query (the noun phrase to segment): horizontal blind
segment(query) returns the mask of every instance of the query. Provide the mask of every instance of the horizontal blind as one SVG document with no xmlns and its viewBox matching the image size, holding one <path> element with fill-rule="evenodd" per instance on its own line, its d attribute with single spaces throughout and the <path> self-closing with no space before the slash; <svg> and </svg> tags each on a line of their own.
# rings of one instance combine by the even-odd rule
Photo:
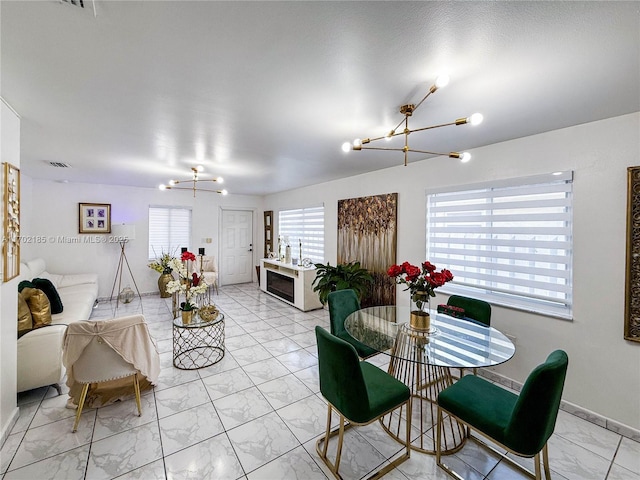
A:
<svg viewBox="0 0 640 480">
<path fill-rule="evenodd" d="M 489 187 L 427 194 L 427 257 L 432 263 L 453 271 L 454 280 L 441 289 L 447 292 L 479 297 L 490 302 L 570 319 L 572 312 L 572 190 L 571 171 L 540 183 L 519 185 L 516 180 L 512 186 Z"/>
<path fill-rule="evenodd" d="M 292 257 L 297 257 L 299 254 L 299 244 L 302 243 L 302 254 L 303 258 L 310 258 L 313 263 L 324 263 L 324 206 L 313 207 L 279 211 L 279 220 L 278 225 L 279 231 L 279 235 L 283 240 L 288 237 L 292 250 Z"/>
<path fill-rule="evenodd" d="M 149 207 L 149 259 L 154 259 L 159 257 L 164 253 L 168 253 L 174 256 L 179 255 L 180 247 L 190 247 L 191 223 L 191 209 L 179 207 Z"/>
</svg>

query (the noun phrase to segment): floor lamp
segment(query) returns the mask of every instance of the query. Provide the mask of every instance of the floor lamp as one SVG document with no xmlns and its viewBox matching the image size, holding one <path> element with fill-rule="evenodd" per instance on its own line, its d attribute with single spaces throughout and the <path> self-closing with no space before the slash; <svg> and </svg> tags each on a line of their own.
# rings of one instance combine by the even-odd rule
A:
<svg viewBox="0 0 640 480">
<path fill-rule="evenodd" d="M 134 277 L 128 262 L 125 251 L 125 247 L 128 242 L 135 239 L 135 225 L 129 225 L 121 224 L 119 225 L 112 225 L 112 229 L 111 233 L 112 237 L 118 240 L 121 250 L 118 265 L 116 272 L 110 297 L 112 301 L 114 291 L 116 287 L 116 282 L 118 285 L 118 290 L 116 296 L 117 301 L 116 305 L 116 309 L 118 308 L 120 299 L 121 283 L 123 270 L 125 263 L 135 287 L 138 296 L 142 301 L 141 296 Z"/>
</svg>

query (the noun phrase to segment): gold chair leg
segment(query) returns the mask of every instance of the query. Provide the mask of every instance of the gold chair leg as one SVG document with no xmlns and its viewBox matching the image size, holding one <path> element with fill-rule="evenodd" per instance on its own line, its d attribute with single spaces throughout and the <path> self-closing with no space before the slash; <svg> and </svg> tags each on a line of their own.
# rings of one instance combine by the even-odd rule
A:
<svg viewBox="0 0 640 480">
<path fill-rule="evenodd" d="M 339 466 L 340 466 L 341 455 L 344 437 L 344 433 L 345 417 L 340 413 L 340 421 L 339 430 L 338 443 L 336 455 L 335 465 L 335 469 L 334 474 L 338 475 Z"/>
<path fill-rule="evenodd" d="M 332 409 L 331 405 L 328 405 L 327 422 L 325 437 L 322 455 L 325 459 L 327 458 L 328 442 L 328 441 L 330 437 L 330 431 L 332 415 Z"/>
<path fill-rule="evenodd" d="M 142 416 L 141 407 L 141 399 L 139 381 L 137 373 L 133 375 L 134 379 L 134 387 L 136 402 L 137 407 L 138 411 L 138 416 Z"/>
<path fill-rule="evenodd" d="M 437 412 L 436 445 L 436 461 L 438 466 L 442 467 L 441 460 L 441 439 L 442 423 L 443 417 L 441 408 L 438 406 Z"/>
<path fill-rule="evenodd" d="M 87 394 L 90 384 L 86 383 L 83 387 L 79 401 L 77 409 L 74 423 L 72 433 L 76 433 L 82 411 L 83 407 Z"/>
<path fill-rule="evenodd" d="M 542 480 L 540 464 L 540 455 L 538 452 L 534 457 L 535 477 L 536 480 Z"/>
<path fill-rule="evenodd" d="M 551 480 L 551 476 L 549 464 L 548 451 L 548 446 L 546 442 L 545 444 L 542 451 L 543 462 L 545 475 L 547 480 Z"/>
</svg>

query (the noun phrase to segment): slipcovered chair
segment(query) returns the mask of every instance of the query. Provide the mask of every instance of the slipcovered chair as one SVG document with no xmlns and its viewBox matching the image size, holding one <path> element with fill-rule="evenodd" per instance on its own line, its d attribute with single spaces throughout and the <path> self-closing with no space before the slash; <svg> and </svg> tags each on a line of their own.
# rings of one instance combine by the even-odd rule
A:
<svg viewBox="0 0 640 480">
<path fill-rule="evenodd" d="M 486 326 L 490 326 L 491 320 L 491 308 L 490 304 L 484 301 L 468 297 L 456 295 L 451 295 L 448 300 L 447 304 L 453 306 L 459 307 L 465 309 L 465 317 L 475 321 Z"/>
<path fill-rule="evenodd" d="M 330 330 L 332 334 L 344 340 L 352 345 L 356 350 L 360 358 L 367 358 L 378 353 L 378 351 L 367 346 L 352 337 L 346 330 L 344 326 L 345 319 L 352 313 L 361 309 L 358 297 L 354 290 L 350 289 L 345 289 L 328 293 L 328 302 L 330 318 Z"/>
<path fill-rule="evenodd" d="M 379 368 L 365 361 L 360 361 L 355 348 L 347 342 L 331 334 L 321 327 L 317 325 L 315 329 L 318 352 L 320 389 L 328 404 L 327 422 L 325 435 L 316 442 L 316 452 L 337 478 L 343 478 L 338 474 L 345 429 L 355 425 L 367 425 L 400 407 L 406 407 L 405 415 L 406 419 L 406 452 L 368 478 L 379 478 L 410 457 L 411 407 L 411 396 L 409 388 L 404 384 Z M 331 463 L 327 455 L 329 439 L 338 434 L 338 441 L 335 462 Z M 340 417 L 339 427 L 331 431 L 332 412 L 335 408 Z"/>
<path fill-rule="evenodd" d="M 451 415 L 467 426 L 467 437 L 491 448 L 469 433 L 472 428 L 476 430 L 510 452 L 523 457 L 534 457 L 535 471 L 535 479 L 541 480 L 540 461 L 540 451 L 542 455 L 546 479 L 551 480 L 548 458 L 547 442 L 554 430 L 561 399 L 568 363 L 567 354 L 561 350 L 556 350 L 549 355 L 545 362 L 534 369 L 528 377 L 519 395 L 515 394 L 477 376 L 466 376 L 442 391 L 437 397 L 438 411 L 438 419 L 436 455 L 437 464 L 452 476 L 458 475 L 441 461 L 441 427 L 443 413 Z M 518 468 L 533 477 L 534 475 L 501 453 L 494 451 Z"/>
<path fill-rule="evenodd" d="M 209 286 L 209 290 L 215 289 L 216 294 L 218 294 L 218 286 L 217 281 L 218 275 L 216 262 L 214 256 L 204 255 L 201 258 L 197 257 L 197 260 L 194 262 L 196 271 L 204 280 Z"/>
<path fill-rule="evenodd" d="M 160 370 L 160 361 L 156 346 L 149 333 L 147 325 L 142 314 L 109 320 L 72 322 L 68 327 L 64 339 L 63 362 L 67 370 L 67 383 L 71 402 L 78 405 L 72 432 L 76 432 L 82 411 L 91 388 L 89 405 L 95 407 L 106 405 L 130 395 L 132 385 L 139 417 L 141 413 L 140 390 L 148 388 L 157 381 Z M 128 377 L 132 377 L 131 383 L 122 381 Z"/>
</svg>

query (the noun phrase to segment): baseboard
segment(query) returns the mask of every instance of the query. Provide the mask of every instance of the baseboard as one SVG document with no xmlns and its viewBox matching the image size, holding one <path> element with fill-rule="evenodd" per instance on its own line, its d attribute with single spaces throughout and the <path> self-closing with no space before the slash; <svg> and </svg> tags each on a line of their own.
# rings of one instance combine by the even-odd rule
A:
<svg viewBox="0 0 640 480">
<path fill-rule="evenodd" d="M 573 403 L 562 400 L 560 409 L 566 412 L 607 429 L 640 443 L 640 430 L 631 427 L 591 411 Z M 516 381 L 490 370 L 484 369 L 478 369 L 478 375 L 518 392 L 522 389 L 522 383 Z"/>
<path fill-rule="evenodd" d="M 5 441 L 6 441 L 12 429 L 16 423 L 19 416 L 19 409 L 17 406 L 13 411 L 11 415 L 9 420 L 5 426 L 4 425 L 0 434 L 0 450 L 4 445 Z"/>
</svg>

